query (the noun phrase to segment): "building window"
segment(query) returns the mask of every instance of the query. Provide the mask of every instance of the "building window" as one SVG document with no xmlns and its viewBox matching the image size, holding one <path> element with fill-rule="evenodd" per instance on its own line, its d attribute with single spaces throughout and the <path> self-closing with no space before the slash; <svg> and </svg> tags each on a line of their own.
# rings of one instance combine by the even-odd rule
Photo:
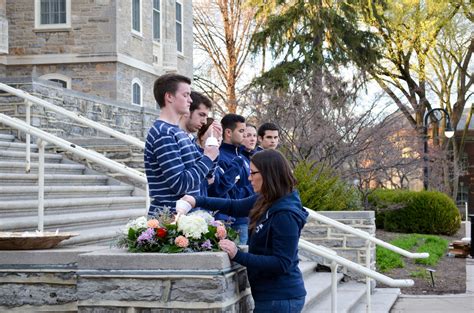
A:
<svg viewBox="0 0 474 313">
<path fill-rule="evenodd" d="M 38 77 L 41 79 L 47 80 L 61 84 L 62 87 L 65 88 L 70 89 L 71 87 L 71 78 L 67 76 L 57 73 L 51 73 L 53 74 L 48 74 Z"/>
<path fill-rule="evenodd" d="M 180 1 L 176 1 L 176 33 L 177 51 L 181 53 L 183 52 L 183 14 L 182 4 Z"/>
<path fill-rule="evenodd" d="M 54 29 L 67 28 L 71 27 L 71 0 L 35 0 L 35 28 L 40 29 Z"/>
<path fill-rule="evenodd" d="M 132 82 L 132 104 L 135 105 L 141 106 L 142 104 L 142 86 L 141 82 L 137 79 L 133 79 Z"/>
<path fill-rule="evenodd" d="M 153 0 L 153 39 L 158 42 L 160 42 L 161 38 L 161 1 L 159 0 Z"/>
<path fill-rule="evenodd" d="M 141 36 L 141 0 L 132 0 L 132 31 L 139 33 Z"/>
</svg>

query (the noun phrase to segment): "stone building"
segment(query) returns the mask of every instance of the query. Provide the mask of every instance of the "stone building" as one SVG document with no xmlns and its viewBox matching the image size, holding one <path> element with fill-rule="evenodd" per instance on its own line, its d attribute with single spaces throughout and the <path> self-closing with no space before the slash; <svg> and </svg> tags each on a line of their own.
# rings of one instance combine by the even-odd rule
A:
<svg viewBox="0 0 474 313">
<path fill-rule="evenodd" d="M 55 81 L 70 89 L 105 98 L 122 103 L 152 108 L 156 106 L 152 90 L 154 81 L 158 76 L 168 72 L 176 72 L 192 77 L 192 1 L 174 0 L 0 0 L 0 78 L 21 77 L 40 78 Z"/>
</svg>

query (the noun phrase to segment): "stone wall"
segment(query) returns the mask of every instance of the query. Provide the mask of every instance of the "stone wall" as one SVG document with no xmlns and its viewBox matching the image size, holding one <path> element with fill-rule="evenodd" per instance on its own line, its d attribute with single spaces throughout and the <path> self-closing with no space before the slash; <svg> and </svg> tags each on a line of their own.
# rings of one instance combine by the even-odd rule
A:
<svg viewBox="0 0 474 313">
<path fill-rule="evenodd" d="M 0 312 L 33 312 L 44 311 L 67 312 L 203 312 L 211 313 L 224 312 L 250 312 L 253 306 L 245 268 L 236 264 L 232 264 L 225 253 L 160 254 L 156 253 L 134 254 L 118 249 L 111 249 L 103 247 L 77 247 L 30 251 L 0 251 Z"/>
<path fill-rule="evenodd" d="M 329 225 L 310 219 L 303 229 L 302 238 L 311 242 L 331 249 L 337 252 L 338 255 L 364 266 L 366 265 L 366 240 L 337 229 Z M 375 216 L 373 211 L 318 211 L 318 213 L 354 228 L 364 231 L 373 236 L 375 235 L 376 226 L 375 225 Z M 370 243 L 370 251 L 371 269 L 375 269 L 375 245 Z M 322 264 L 329 266 L 330 264 L 325 260 L 319 257 L 314 259 Z M 359 274 L 346 270 L 348 275 L 357 278 L 361 278 Z"/>
<path fill-rule="evenodd" d="M 67 64 L 24 65 L 16 65 L 8 66 L 7 77 L 13 77 L 38 78 L 44 75 L 54 73 L 59 73 L 71 78 L 71 89 L 94 96 L 110 99 L 117 99 L 117 68 L 118 64 L 115 62 L 109 62 L 105 63 L 89 63 Z M 122 79 L 127 79 L 131 85 L 131 78 L 125 77 Z M 128 94 L 126 99 L 130 99 L 132 95 Z M 130 86 L 127 91 L 130 92 Z"/>
<path fill-rule="evenodd" d="M 7 0 L 7 16 L 13 30 L 10 34 L 9 42 L 11 55 L 67 54 L 72 54 L 76 53 L 81 54 L 85 53 L 90 54 L 106 54 L 115 51 L 116 41 L 116 26 L 115 28 L 116 1 L 108 0 L 94 1 L 92 6 L 90 0 L 75 0 L 71 1 L 71 29 L 64 31 L 34 31 L 35 23 L 34 1 L 30 0 Z"/>
<path fill-rule="evenodd" d="M 151 74 L 118 62 L 117 67 L 117 98 L 120 99 L 127 103 L 132 103 L 132 80 L 135 78 L 139 79 L 142 85 L 142 106 L 148 108 L 156 109 L 158 106 L 155 100 L 153 92 L 154 81 L 155 81 L 157 77 Z"/>
<path fill-rule="evenodd" d="M 155 109 L 140 107 L 128 104 L 110 101 L 78 92 L 62 88 L 54 83 L 37 79 L 21 79 L 9 78 L 7 79 L 0 79 L 0 82 L 7 83 L 13 87 L 21 89 L 35 96 L 71 111 L 78 113 L 92 120 L 119 131 L 133 136 L 143 140 L 154 121 L 158 116 L 159 111 Z M 108 137 L 104 134 L 83 125 L 77 122 L 70 120 L 59 114 L 45 110 L 41 107 L 37 106 L 33 106 L 31 111 L 32 113 L 31 121 L 32 125 L 57 135 L 63 138 Z M 26 106 L 18 97 L 0 97 L 0 102 L 9 103 L 9 105 L 2 104 L 2 111 L 14 117 L 24 119 Z"/>
<path fill-rule="evenodd" d="M 71 79 L 71 89 L 131 104 L 131 87 L 132 79 L 137 78 L 142 82 L 144 106 L 154 108 L 155 102 L 152 92 L 153 82 L 158 76 L 168 72 L 178 72 L 191 78 L 193 71 L 193 57 L 192 1 L 182 1 L 183 9 L 183 54 L 178 54 L 176 49 L 175 14 L 175 0 L 161 1 L 162 5 L 162 40 L 158 43 L 153 42 L 152 25 L 152 1 L 142 1 L 142 35 L 133 33 L 131 27 L 131 1 L 94 0 L 71 0 L 71 27 L 58 30 L 47 30 L 35 29 L 35 19 L 34 0 L 2 0 L 0 4 L 6 1 L 6 16 L 10 24 L 9 53 L 4 59 L 0 59 L 0 77 L 29 77 L 38 78 L 46 74 L 58 74 L 66 76 Z"/>
</svg>

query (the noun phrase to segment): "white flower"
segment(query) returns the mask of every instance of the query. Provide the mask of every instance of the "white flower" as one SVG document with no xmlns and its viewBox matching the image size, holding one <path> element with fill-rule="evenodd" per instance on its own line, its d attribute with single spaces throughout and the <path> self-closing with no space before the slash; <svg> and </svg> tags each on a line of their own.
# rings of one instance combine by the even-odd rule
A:
<svg viewBox="0 0 474 313">
<path fill-rule="evenodd" d="M 178 231 L 182 231 L 186 237 L 190 238 L 199 239 L 201 238 L 202 234 L 206 234 L 208 231 L 208 225 L 203 217 L 194 215 L 185 216 L 180 216 L 180 217 L 177 223 L 178 227 Z"/>
<path fill-rule="evenodd" d="M 131 228 L 135 230 L 137 230 L 140 228 L 147 228 L 147 218 L 143 216 L 133 220 L 129 221 L 125 227 L 124 229 L 124 233 L 127 234 L 128 234 L 128 230 Z"/>
<path fill-rule="evenodd" d="M 195 211 L 187 215 L 190 216 L 197 216 L 201 217 L 205 220 L 207 224 L 209 224 L 215 220 L 213 216 L 206 211 L 202 210 L 197 210 L 199 211 Z"/>
</svg>

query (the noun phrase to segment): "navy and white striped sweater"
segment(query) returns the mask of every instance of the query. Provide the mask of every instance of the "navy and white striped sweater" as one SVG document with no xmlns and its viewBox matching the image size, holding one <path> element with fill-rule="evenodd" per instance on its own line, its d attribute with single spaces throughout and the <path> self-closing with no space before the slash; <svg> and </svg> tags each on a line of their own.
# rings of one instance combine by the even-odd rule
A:
<svg viewBox="0 0 474 313">
<path fill-rule="evenodd" d="M 200 184 L 206 177 L 213 165 L 212 160 L 208 157 L 201 154 L 185 132 L 180 129 L 177 125 L 173 125 L 163 121 L 157 120 L 150 129 L 148 133 L 145 145 L 144 158 L 145 169 L 148 181 L 149 189 L 149 194 L 152 199 L 148 214 L 154 215 L 165 206 L 167 206 L 174 210 L 176 201 L 186 194 L 196 196 L 200 195 Z"/>
</svg>

